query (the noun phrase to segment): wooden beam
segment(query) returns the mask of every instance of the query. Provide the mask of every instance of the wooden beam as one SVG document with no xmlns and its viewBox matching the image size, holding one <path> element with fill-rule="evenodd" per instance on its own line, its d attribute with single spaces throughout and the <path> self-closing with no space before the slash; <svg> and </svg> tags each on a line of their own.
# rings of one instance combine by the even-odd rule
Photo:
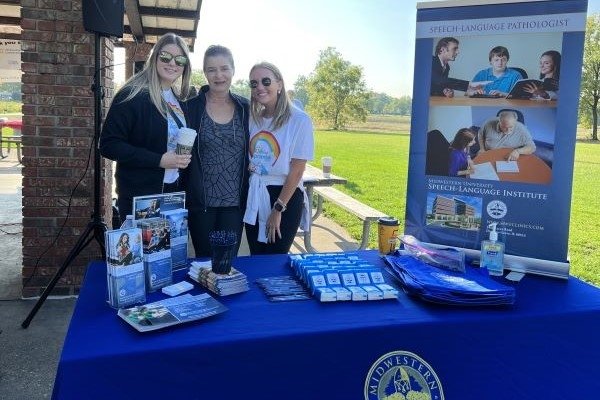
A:
<svg viewBox="0 0 600 400">
<path fill-rule="evenodd" d="M 197 19 L 199 16 L 199 10 L 186 10 L 167 8 L 148 7 L 144 6 L 140 6 L 139 11 L 140 15 L 158 16 L 175 18 L 180 19 Z"/>
<path fill-rule="evenodd" d="M 19 17 L 11 17 L 1 16 L 0 14 L 0 24 L 5 25 L 11 25 L 20 26 L 21 24 L 21 18 Z"/>
<path fill-rule="evenodd" d="M 196 31 L 186 30 L 167 29 L 163 28 L 150 28 L 146 27 L 144 30 L 144 35 L 151 35 L 162 36 L 163 34 L 171 32 L 185 38 L 195 38 L 196 34 Z M 125 26 L 124 29 L 125 33 L 132 34 L 130 26 Z"/>
<path fill-rule="evenodd" d="M 141 17 L 139 11 L 138 0 L 125 0 L 125 10 L 128 18 L 129 24 L 129 33 L 135 37 L 138 42 L 144 42 L 144 29 L 142 24 Z"/>
</svg>

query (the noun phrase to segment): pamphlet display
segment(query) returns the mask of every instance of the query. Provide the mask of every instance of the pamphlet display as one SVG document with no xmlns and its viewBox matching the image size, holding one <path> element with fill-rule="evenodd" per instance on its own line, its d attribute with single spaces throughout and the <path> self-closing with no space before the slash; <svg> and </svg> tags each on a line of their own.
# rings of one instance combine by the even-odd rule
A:
<svg viewBox="0 0 600 400">
<path fill-rule="evenodd" d="M 161 217 L 161 213 L 172 210 L 185 208 L 185 192 L 174 192 L 170 193 L 156 194 L 144 196 L 138 196 L 133 198 L 133 219 L 136 220 Z"/>
<path fill-rule="evenodd" d="M 113 230 L 105 232 L 107 271 L 108 302 L 111 306 L 116 308 L 120 308 L 142 303 L 146 301 L 146 293 L 144 267 L 142 256 L 142 243 L 141 230 L 137 228 Z"/>
<path fill-rule="evenodd" d="M 152 331 L 174 325 L 206 318 L 223 312 L 228 310 L 226 307 L 208 294 L 195 295 L 187 294 L 148 304 L 141 306 L 125 309 L 120 309 L 117 314 L 130 325 L 140 332 Z"/>
<path fill-rule="evenodd" d="M 142 234 L 143 248 L 143 261 L 146 274 L 146 284 L 148 292 L 153 292 L 172 283 L 172 266 L 170 242 L 169 222 L 160 217 L 135 221 L 141 230 Z"/>
<path fill-rule="evenodd" d="M 183 208 L 176 209 L 165 211 L 161 211 L 161 215 L 169 224 L 170 242 L 172 265 L 174 271 L 182 269 L 187 266 L 188 238 L 188 210 Z"/>
</svg>

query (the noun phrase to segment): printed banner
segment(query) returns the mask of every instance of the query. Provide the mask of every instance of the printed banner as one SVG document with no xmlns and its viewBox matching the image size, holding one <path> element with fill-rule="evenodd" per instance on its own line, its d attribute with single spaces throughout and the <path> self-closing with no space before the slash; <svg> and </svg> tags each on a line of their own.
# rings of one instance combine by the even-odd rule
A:
<svg viewBox="0 0 600 400">
<path fill-rule="evenodd" d="M 477 257 L 482 240 L 488 239 L 491 224 L 496 222 L 499 238 L 506 246 L 506 267 L 510 269 L 566 277 L 569 269 L 567 260 L 569 221 L 579 92 L 587 5 L 587 0 L 552 1 L 472 5 L 454 1 L 418 4 L 413 105 L 405 232 L 425 242 L 460 247 Z"/>
<path fill-rule="evenodd" d="M 21 82 L 21 46 L 20 41 L 12 40 L 0 39 L 0 83 L 17 83 Z"/>
</svg>

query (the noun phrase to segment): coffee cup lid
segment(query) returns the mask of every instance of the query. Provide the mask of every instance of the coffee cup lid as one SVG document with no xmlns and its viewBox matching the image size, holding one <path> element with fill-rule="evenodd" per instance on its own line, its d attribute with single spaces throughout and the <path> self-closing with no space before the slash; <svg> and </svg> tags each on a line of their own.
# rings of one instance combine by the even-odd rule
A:
<svg viewBox="0 0 600 400">
<path fill-rule="evenodd" d="M 383 218 L 379 218 L 378 223 L 382 225 L 384 225 L 395 226 L 399 224 L 399 222 L 396 218 L 392 217 L 381 217 Z"/>
</svg>

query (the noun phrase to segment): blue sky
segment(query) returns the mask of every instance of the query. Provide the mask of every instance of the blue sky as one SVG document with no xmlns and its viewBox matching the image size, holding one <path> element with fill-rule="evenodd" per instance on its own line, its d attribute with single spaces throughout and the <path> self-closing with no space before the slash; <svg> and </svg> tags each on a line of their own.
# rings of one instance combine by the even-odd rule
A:
<svg viewBox="0 0 600 400">
<path fill-rule="evenodd" d="M 211 44 L 220 44 L 228 47 L 232 50 L 236 64 L 236 79 L 246 79 L 251 66 L 257 62 L 266 60 L 274 63 L 282 70 L 287 86 L 291 87 L 299 75 L 309 75 L 314 69 L 320 51 L 330 46 L 335 47 L 347 61 L 363 67 L 365 80 L 369 89 L 395 96 L 412 95 L 412 85 L 417 0 L 256 0 L 250 1 L 228 0 L 203 0 L 192 65 L 193 69 L 201 69 L 203 51 Z M 600 13 L 600 0 L 589 0 L 588 13 Z"/>
</svg>

